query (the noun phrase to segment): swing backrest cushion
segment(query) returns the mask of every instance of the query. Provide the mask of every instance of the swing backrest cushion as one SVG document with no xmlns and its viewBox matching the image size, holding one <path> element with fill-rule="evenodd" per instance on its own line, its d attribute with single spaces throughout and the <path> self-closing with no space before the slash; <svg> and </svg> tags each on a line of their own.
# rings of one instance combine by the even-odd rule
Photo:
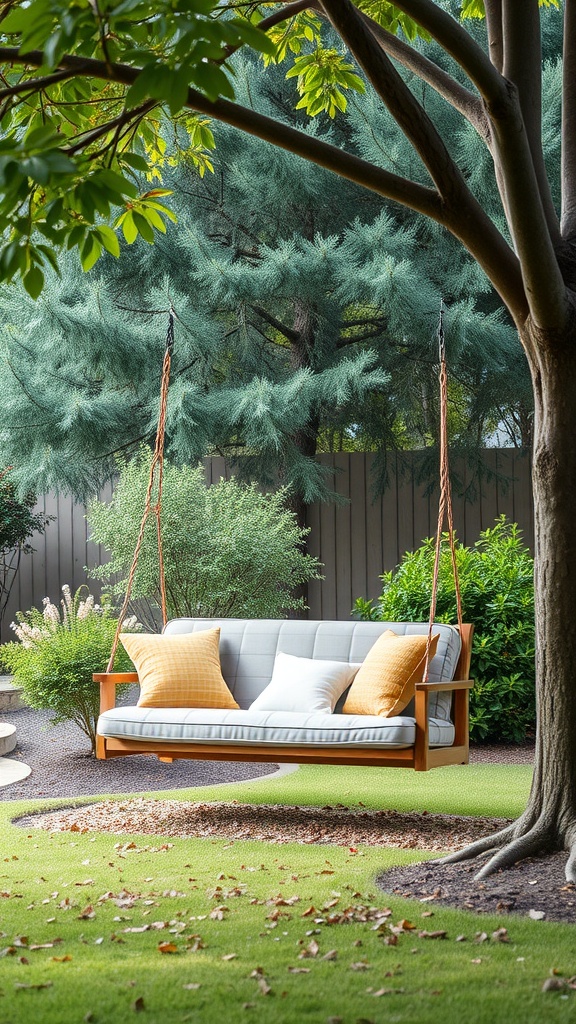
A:
<svg viewBox="0 0 576 1024">
<path fill-rule="evenodd" d="M 422 679 L 426 653 L 427 635 L 398 636 L 393 630 L 386 630 L 376 641 L 356 674 L 343 707 L 343 714 L 378 715 L 385 717 L 393 717 L 401 714 L 415 694 L 415 684 Z M 435 655 L 439 637 L 437 632 L 432 638 L 430 653 L 431 658 Z"/>
<path fill-rule="evenodd" d="M 133 633 L 120 635 L 120 639 L 135 667 L 139 677 L 140 691 L 138 706 L 171 708 L 177 707 L 235 709 L 239 707 L 232 695 L 222 675 L 219 654 L 220 628 L 214 628 L 177 636 Z"/>
<path fill-rule="evenodd" d="M 386 622 L 255 619 L 225 619 L 179 618 L 169 621 L 164 631 L 164 636 L 193 633 L 211 628 L 220 628 L 220 658 L 222 673 L 231 693 L 242 709 L 248 709 L 271 681 L 277 653 L 282 652 L 301 658 L 337 660 L 357 667 L 362 663 L 380 635 L 388 629 L 401 636 L 427 635 L 428 623 L 398 623 Z M 461 649 L 460 635 L 454 626 L 436 623 L 433 632 L 439 634 L 437 650 L 430 663 L 429 682 L 453 680 Z M 450 721 L 452 692 L 430 693 L 429 716 Z M 413 716 L 414 712 L 409 704 L 403 714 Z M 342 697 L 334 711 L 340 713 Z"/>
</svg>

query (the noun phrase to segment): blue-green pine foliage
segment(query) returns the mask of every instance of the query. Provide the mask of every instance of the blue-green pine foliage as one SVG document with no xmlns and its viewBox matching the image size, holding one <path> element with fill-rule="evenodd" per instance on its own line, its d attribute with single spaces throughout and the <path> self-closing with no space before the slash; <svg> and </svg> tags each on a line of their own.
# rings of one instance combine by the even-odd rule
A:
<svg viewBox="0 0 576 1024">
<path fill-rule="evenodd" d="M 240 457 L 244 474 L 265 483 L 280 481 L 302 502 L 333 496 L 324 473 L 312 457 L 335 436 L 384 455 L 391 446 L 424 447 L 434 441 L 438 421 L 435 330 L 441 296 L 447 304 L 448 353 L 452 371 L 453 444 L 477 449 L 505 410 L 514 410 L 523 394 L 522 356 L 514 332 L 483 274 L 446 233 L 323 170 L 225 126 L 216 128 L 215 173 L 201 178 L 183 162 L 162 172 L 173 191 L 179 222 L 152 248 L 138 241 L 117 264 L 111 258 L 97 271 L 82 275 L 64 258 L 61 279 L 54 278 L 36 304 L 15 287 L 2 291 L 0 425 L 5 461 L 13 463 L 22 487 L 64 487 L 78 494 L 91 493 L 114 468 L 114 454 L 131 452 L 153 438 L 158 408 L 158 391 L 168 306 L 176 313 L 176 339 L 167 426 L 168 452 L 175 461 L 194 462 L 208 452 Z M 347 118 L 307 120 L 293 108 L 292 82 L 285 82 L 281 68 L 263 75 L 254 60 L 235 58 L 238 98 L 264 113 L 271 110 L 329 140 L 420 178 L 425 174 L 395 127 L 374 105 L 369 91 L 349 104 Z M 431 96 L 427 104 L 436 117 L 444 116 L 444 105 Z M 473 141 L 448 132 L 454 145 L 473 147 Z M 385 476 L 385 457 L 380 458 L 381 483 Z"/>
</svg>

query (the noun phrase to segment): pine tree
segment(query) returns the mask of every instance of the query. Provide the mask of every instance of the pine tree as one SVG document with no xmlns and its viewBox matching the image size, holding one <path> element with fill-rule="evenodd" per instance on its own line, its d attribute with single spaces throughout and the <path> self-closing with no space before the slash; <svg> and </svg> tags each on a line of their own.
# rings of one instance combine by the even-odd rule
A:
<svg viewBox="0 0 576 1024">
<path fill-rule="evenodd" d="M 218 129 L 213 174 L 198 175 L 196 167 L 162 161 L 164 182 L 174 189 L 179 223 L 151 248 L 140 242 L 131 260 L 107 261 L 103 270 L 82 276 L 71 259 L 62 261 L 62 280 L 52 280 L 37 303 L 12 288 L 3 295 L 3 360 L 0 421 L 6 451 L 24 483 L 67 488 L 80 495 L 89 495 L 114 468 L 114 456 L 153 438 L 166 312 L 173 305 L 177 334 L 168 418 L 168 451 L 174 459 L 193 463 L 210 451 L 227 454 L 245 478 L 286 484 L 302 524 L 306 502 L 335 497 L 314 454 L 334 446 L 334 438 L 379 452 L 377 487 L 385 484 L 387 450 L 396 446 L 421 448 L 434 442 L 437 424 L 434 332 L 441 295 L 448 301 L 454 444 L 477 449 L 503 408 L 518 400 L 518 343 L 481 271 L 472 260 L 455 258 L 456 243 L 433 225 L 409 226 L 390 214 L 379 198 L 315 166 L 304 168 L 301 160 L 221 124 Z M 346 134 L 360 153 L 378 142 L 399 161 L 408 158 L 399 132 L 379 122 L 368 97 L 361 98 L 346 119 L 310 128 L 339 143 Z M 264 113 L 279 110 L 299 124 L 304 116 L 293 110 L 293 87 L 278 70 L 264 74 L 254 60 L 236 59 L 238 93 Z M 175 153 L 183 140 L 175 134 L 167 152 Z"/>
</svg>

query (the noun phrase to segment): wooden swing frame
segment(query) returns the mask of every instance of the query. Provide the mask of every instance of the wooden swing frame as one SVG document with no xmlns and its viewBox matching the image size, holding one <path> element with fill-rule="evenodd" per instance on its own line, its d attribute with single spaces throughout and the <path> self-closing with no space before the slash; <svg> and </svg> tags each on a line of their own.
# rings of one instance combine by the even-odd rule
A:
<svg viewBox="0 0 576 1024">
<path fill-rule="evenodd" d="M 468 763 L 469 745 L 469 692 L 473 685 L 469 675 L 474 626 L 463 623 L 461 600 L 456 561 L 448 455 L 447 414 L 447 373 L 443 321 L 444 309 L 441 303 L 438 331 L 440 370 L 440 496 L 428 632 L 423 679 L 415 686 L 415 741 L 412 746 L 396 749 L 361 747 L 338 748 L 325 745 L 293 745 L 230 743 L 200 743 L 135 740 L 96 735 L 96 757 L 103 760 L 136 754 L 153 754 L 161 761 L 170 763 L 178 759 L 225 761 L 334 764 L 411 768 L 419 772 L 442 766 Z M 107 671 L 93 674 L 93 680 L 100 684 L 100 714 L 116 707 L 116 686 L 139 682 L 137 673 L 119 673 L 112 670 L 124 618 L 128 609 L 135 572 L 148 516 L 153 513 L 156 519 L 159 559 L 161 602 L 163 625 L 167 622 L 166 597 L 160 521 L 166 411 L 174 333 L 174 316 L 170 309 L 166 347 L 163 364 L 158 427 L 141 526 L 129 575 L 125 598 L 119 617 Z M 461 648 L 453 679 L 448 681 L 428 682 L 428 673 L 437 595 L 442 532 L 445 518 L 448 524 L 448 537 L 451 553 Z M 432 692 L 453 691 L 452 716 L 455 732 L 452 746 L 433 747 L 429 745 L 429 699 Z M 155 482 L 157 486 L 157 499 L 153 505 L 152 498 Z"/>
</svg>

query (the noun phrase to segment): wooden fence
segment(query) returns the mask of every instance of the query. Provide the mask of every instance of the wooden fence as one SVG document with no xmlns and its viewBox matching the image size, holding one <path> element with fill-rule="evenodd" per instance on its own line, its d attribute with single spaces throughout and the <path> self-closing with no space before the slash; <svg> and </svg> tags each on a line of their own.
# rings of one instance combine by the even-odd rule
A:
<svg viewBox="0 0 576 1024">
<path fill-rule="evenodd" d="M 390 484 L 383 496 L 373 501 L 371 472 L 374 456 L 369 453 L 345 453 L 319 456 L 319 461 L 333 469 L 334 489 L 349 501 L 342 505 L 316 504 L 309 507 L 309 550 L 323 561 L 325 579 L 309 584 L 309 618 L 348 619 L 356 596 L 376 597 L 380 589 L 379 576 L 399 563 L 403 553 L 418 546 L 422 539 L 435 533 L 437 514 L 437 492 L 427 497 L 424 486 L 417 483 L 416 456 L 403 452 L 405 470 L 401 473 L 392 454 L 390 462 Z M 41 606 L 44 595 L 57 602 L 63 584 L 68 583 L 74 589 L 89 581 L 92 592 L 99 593 L 97 582 L 87 580 L 85 568 L 106 561 L 106 552 L 89 540 L 84 508 L 67 497 L 46 494 L 37 507 L 54 518 L 43 535 L 33 538 L 34 554 L 24 556 L 3 622 L 2 641 L 13 638 L 9 626 L 18 610 Z M 529 459 L 526 454 L 513 449 L 487 449 L 483 455 L 493 479 L 484 482 L 473 502 L 454 495 L 455 524 L 460 540 L 473 545 L 481 530 L 491 526 L 502 512 L 521 526 L 527 544 L 533 545 L 533 513 Z M 214 458 L 205 462 L 208 483 L 231 474 L 224 459 Z M 466 483 L 466 468 L 456 462 L 454 467 Z M 110 499 L 110 486 L 100 494 L 104 501 Z"/>
</svg>

